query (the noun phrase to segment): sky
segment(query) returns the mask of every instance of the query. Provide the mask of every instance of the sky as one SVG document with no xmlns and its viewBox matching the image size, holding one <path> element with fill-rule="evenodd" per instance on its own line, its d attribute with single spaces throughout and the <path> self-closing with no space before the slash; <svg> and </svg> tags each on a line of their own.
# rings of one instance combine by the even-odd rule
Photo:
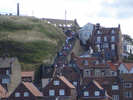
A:
<svg viewBox="0 0 133 100">
<path fill-rule="evenodd" d="M 94 23 L 92 24 L 100 23 L 101 26 L 108 27 L 118 27 L 118 24 L 122 25 L 121 26 L 121 30 L 123 34 L 128 34 L 132 36 L 133 38 L 133 28 L 132 30 L 133 22 L 133 0 L 0 0 L 0 13 L 6 13 L 4 12 L 11 13 L 16 13 L 16 5 L 19 1 L 20 5 L 20 13 L 21 15 L 34 16 L 40 18 L 50 18 L 65 19 L 65 9 L 66 11 L 66 19 L 72 20 L 77 19 L 78 22 L 80 26 L 82 26 L 88 23 Z"/>
</svg>

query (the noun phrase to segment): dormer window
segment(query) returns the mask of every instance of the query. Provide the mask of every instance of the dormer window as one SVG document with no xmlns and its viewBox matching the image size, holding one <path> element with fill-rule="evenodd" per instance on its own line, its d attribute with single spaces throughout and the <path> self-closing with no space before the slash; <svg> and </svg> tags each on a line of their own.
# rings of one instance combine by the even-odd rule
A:
<svg viewBox="0 0 133 100">
<path fill-rule="evenodd" d="M 59 85 L 60 81 L 58 80 L 54 80 L 54 85 Z"/>
<path fill-rule="evenodd" d="M 84 91 L 84 96 L 89 96 L 89 92 L 88 91 Z"/>
<path fill-rule="evenodd" d="M 100 91 L 95 91 L 95 96 L 99 96 L 100 95 Z"/>
</svg>

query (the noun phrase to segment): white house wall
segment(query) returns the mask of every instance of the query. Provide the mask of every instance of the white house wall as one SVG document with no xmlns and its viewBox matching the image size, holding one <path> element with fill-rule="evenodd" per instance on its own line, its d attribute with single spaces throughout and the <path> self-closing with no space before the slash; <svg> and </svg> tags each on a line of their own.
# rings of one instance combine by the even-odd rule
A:
<svg viewBox="0 0 133 100">
<path fill-rule="evenodd" d="M 132 68 L 129 73 L 133 74 L 131 73 L 133 73 L 133 68 Z"/>
<path fill-rule="evenodd" d="M 128 71 L 124 64 L 120 64 L 119 68 L 118 68 L 120 71 L 120 73 L 128 73 Z"/>
</svg>

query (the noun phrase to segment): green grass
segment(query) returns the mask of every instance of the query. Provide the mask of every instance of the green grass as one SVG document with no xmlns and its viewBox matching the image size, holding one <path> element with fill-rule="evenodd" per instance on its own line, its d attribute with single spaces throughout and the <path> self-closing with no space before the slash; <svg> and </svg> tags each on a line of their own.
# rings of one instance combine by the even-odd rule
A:
<svg viewBox="0 0 133 100">
<path fill-rule="evenodd" d="M 46 22 L 36 18 L 30 17 L 26 17 L 8 16 L 0 16 L 0 56 L 1 56 L 6 52 L 8 52 L 9 56 L 17 56 L 22 66 L 22 70 L 34 70 L 43 62 L 47 63 L 48 64 L 52 63 L 52 61 L 57 52 L 62 46 L 64 42 L 65 38 L 65 37 L 62 31 L 56 27 L 52 26 L 54 25 L 49 24 Z M 8 51 L 5 51 L 6 50 Z"/>
</svg>

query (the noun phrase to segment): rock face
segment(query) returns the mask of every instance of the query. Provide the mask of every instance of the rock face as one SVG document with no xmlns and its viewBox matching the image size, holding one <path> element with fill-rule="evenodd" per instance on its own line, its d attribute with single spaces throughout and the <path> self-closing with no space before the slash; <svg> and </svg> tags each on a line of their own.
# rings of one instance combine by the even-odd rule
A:
<svg viewBox="0 0 133 100">
<path fill-rule="evenodd" d="M 94 26 L 93 24 L 89 23 L 85 25 L 79 30 L 79 37 L 82 43 L 85 45 L 87 41 L 90 37 L 92 33 Z"/>
</svg>

